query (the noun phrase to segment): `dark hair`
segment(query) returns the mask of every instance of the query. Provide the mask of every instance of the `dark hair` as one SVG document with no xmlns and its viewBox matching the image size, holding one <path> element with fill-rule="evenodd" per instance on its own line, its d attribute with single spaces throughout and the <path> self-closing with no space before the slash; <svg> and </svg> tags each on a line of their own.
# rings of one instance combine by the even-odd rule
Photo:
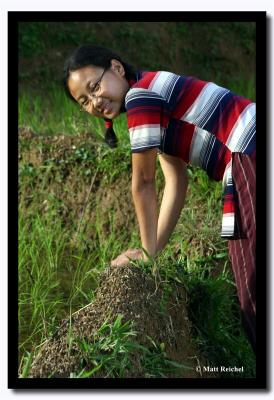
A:
<svg viewBox="0 0 274 400">
<path fill-rule="evenodd" d="M 101 46 L 89 44 L 84 44 L 75 49 L 73 53 L 68 58 L 65 62 L 64 67 L 64 80 L 67 81 L 70 72 L 84 67 L 89 65 L 93 65 L 99 67 L 106 68 L 110 68 L 112 59 L 118 60 L 123 66 L 125 70 L 125 76 L 127 80 L 135 78 L 135 71 L 133 67 L 122 60 L 120 56 L 111 50 Z"/>
<path fill-rule="evenodd" d="M 91 65 L 104 68 L 110 68 L 112 59 L 116 59 L 123 65 L 125 72 L 125 78 L 128 80 L 135 79 L 136 73 L 135 69 L 130 65 L 123 61 L 120 56 L 111 50 L 107 48 L 101 46 L 90 44 L 84 44 L 75 49 L 73 53 L 69 56 L 65 62 L 64 67 L 64 76 L 63 81 L 66 93 L 71 99 L 75 101 L 70 92 L 68 86 L 68 80 L 70 72 L 75 71 L 86 66 Z M 108 121 L 108 125 L 105 136 L 105 140 L 111 147 L 115 147 L 117 140 L 116 136 L 111 126 L 109 126 L 110 120 L 105 120 Z"/>
</svg>

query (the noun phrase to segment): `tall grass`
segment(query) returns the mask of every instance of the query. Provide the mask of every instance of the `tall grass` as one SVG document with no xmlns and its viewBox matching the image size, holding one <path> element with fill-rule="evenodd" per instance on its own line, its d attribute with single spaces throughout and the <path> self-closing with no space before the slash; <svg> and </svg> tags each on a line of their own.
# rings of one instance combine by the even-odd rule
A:
<svg viewBox="0 0 274 400">
<path fill-rule="evenodd" d="M 38 132 L 41 134 L 51 135 L 61 133 L 79 135 L 83 128 L 83 127 L 92 129 L 94 127 L 90 124 L 96 124 L 95 119 L 88 119 L 87 113 L 81 113 L 79 106 L 67 97 L 63 90 L 57 86 L 52 86 L 43 92 L 38 94 L 34 92 L 31 96 L 29 93 L 23 92 L 19 97 L 19 126 L 23 125 L 31 127 L 34 132 Z M 97 126 L 96 132 L 100 131 Z"/>
<path fill-rule="evenodd" d="M 58 268 L 59 260 L 65 241 L 65 236 L 61 229 L 57 220 L 54 229 L 44 219 L 37 215 L 30 221 L 25 219 L 23 213 L 19 211 L 19 315 L 19 328 L 24 338 L 21 342 L 20 349 L 38 339 L 42 340 L 49 335 L 52 330 L 62 302 L 62 295 L 58 278 Z M 24 334 L 27 330 L 28 334 Z"/>
</svg>

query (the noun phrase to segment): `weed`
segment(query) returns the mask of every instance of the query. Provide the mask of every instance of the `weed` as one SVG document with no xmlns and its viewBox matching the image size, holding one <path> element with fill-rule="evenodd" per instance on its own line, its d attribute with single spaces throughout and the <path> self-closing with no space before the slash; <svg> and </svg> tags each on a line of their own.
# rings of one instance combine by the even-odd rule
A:
<svg viewBox="0 0 274 400">
<path fill-rule="evenodd" d="M 148 336 L 148 339 L 151 344 L 151 348 L 138 344 L 135 339 L 138 333 L 134 329 L 134 324 L 129 321 L 122 323 L 123 316 L 119 314 L 112 325 L 107 320 L 103 324 L 97 331 L 92 343 L 87 342 L 84 338 L 75 340 L 81 352 L 81 366 L 79 370 L 70 374 L 70 378 L 91 378 L 97 376 L 111 378 L 122 378 L 126 376 L 133 376 L 137 373 L 136 368 L 141 368 L 146 378 L 165 377 L 169 374 L 183 368 L 188 369 L 192 369 L 184 365 L 172 361 L 167 358 L 164 344 L 157 345 L 153 339 Z"/>
<path fill-rule="evenodd" d="M 31 366 L 31 365 L 33 358 L 33 354 L 28 352 L 25 353 L 27 354 L 23 357 L 21 362 L 22 366 L 20 366 L 19 370 L 22 370 L 22 374 L 19 376 L 22 378 L 26 378 L 28 377 Z"/>
</svg>

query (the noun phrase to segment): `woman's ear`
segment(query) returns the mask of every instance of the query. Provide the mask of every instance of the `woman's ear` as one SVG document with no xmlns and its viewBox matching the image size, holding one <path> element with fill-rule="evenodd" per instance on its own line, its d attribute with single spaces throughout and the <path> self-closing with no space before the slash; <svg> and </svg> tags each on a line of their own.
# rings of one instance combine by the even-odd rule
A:
<svg viewBox="0 0 274 400">
<path fill-rule="evenodd" d="M 123 65 L 118 60 L 114 59 L 112 59 L 111 62 L 111 69 L 115 72 L 119 74 L 119 75 L 123 77 L 124 75 L 125 77 L 125 71 Z"/>
</svg>

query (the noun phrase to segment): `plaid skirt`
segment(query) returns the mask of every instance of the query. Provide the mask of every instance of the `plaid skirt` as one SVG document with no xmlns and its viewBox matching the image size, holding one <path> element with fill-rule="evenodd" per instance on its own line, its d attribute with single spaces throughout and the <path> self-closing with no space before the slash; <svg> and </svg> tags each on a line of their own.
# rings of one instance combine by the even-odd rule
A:
<svg viewBox="0 0 274 400">
<path fill-rule="evenodd" d="M 236 195 L 236 202 L 235 217 L 237 232 L 237 237 L 228 241 L 229 251 L 233 271 L 237 288 L 237 291 L 242 312 L 242 319 L 245 330 L 254 351 L 256 351 L 256 151 L 251 155 L 236 153 L 232 153 L 232 176 L 234 183 Z"/>
</svg>

